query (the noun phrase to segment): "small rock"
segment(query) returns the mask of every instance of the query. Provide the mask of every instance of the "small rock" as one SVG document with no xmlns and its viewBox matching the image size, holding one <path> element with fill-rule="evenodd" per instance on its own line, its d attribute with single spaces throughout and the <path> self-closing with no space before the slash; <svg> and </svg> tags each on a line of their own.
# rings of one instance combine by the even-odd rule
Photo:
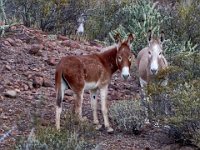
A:
<svg viewBox="0 0 200 150">
<path fill-rule="evenodd" d="M 73 91 L 71 90 L 66 90 L 65 93 L 65 95 L 69 96 L 73 96 Z"/>
<path fill-rule="evenodd" d="M 51 43 L 51 47 L 55 47 L 54 48 L 58 45 L 57 42 L 52 41 Z"/>
<path fill-rule="evenodd" d="M 32 74 L 28 74 L 27 77 L 29 79 L 33 78 L 32 77 Z"/>
<path fill-rule="evenodd" d="M 72 42 L 71 43 L 71 48 L 74 49 L 79 49 L 80 47 L 79 43 L 74 41 Z"/>
<path fill-rule="evenodd" d="M 3 96 L 0 96 L 0 101 L 5 99 L 4 98 Z"/>
<path fill-rule="evenodd" d="M 9 79 L 4 79 L 4 84 L 8 86 L 11 86 L 12 85 L 11 81 L 7 80 Z"/>
<path fill-rule="evenodd" d="M 3 45 L 5 46 L 9 46 L 8 47 L 12 45 L 7 41 L 4 41 Z"/>
<path fill-rule="evenodd" d="M 71 44 L 70 40 L 65 40 L 64 42 L 63 40 L 61 44 L 65 46 L 70 47 L 71 45 Z"/>
<path fill-rule="evenodd" d="M 48 78 L 44 78 L 43 81 L 43 86 L 46 87 L 52 87 L 52 85 L 49 79 Z"/>
<path fill-rule="evenodd" d="M 30 50 L 31 49 L 31 45 L 29 45 L 25 43 L 24 44 L 23 46 L 25 50 Z"/>
<path fill-rule="evenodd" d="M 43 56 L 42 51 L 43 50 L 39 50 L 35 55 L 36 56 Z"/>
<path fill-rule="evenodd" d="M 141 99 L 141 97 L 139 93 L 136 93 L 135 96 L 136 99 Z"/>
<path fill-rule="evenodd" d="M 7 66 L 6 64 L 5 69 L 9 71 L 11 70 L 11 67 L 8 65 Z"/>
<path fill-rule="evenodd" d="M 65 46 L 70 47 L 74 49 L 79 49 L 80 47 L 80 45 L 78 44 L 79 43 L 71 40 L 65 40 L 64 42 L 63 40 L 61 44 Z"/>
<path fill-rule="evenodd" d="M 43 77 L 41 77 L 35 76 L 33 79 L 33 83 L 32 84 L 34 88 L 38 88 L 42 86 L 43 84 Z"/>
<path fill-rule="evenodd" d="M 20 93 L 20 89 L 17 89 L 16 87 L 15 91 L 19 93 Z"/>
<path fill-rule="evenodd" d="M 58 35 L 57 39 L 58 38 L 60 40 L 68 40 L 68 38 L 66 36 Z"/>
<path fill-rule="evenodd" d="M 56 61 L 55 57 L 49 57 L 47 61 L 48 64 L 52 66 L 55 66 L 56 65 Z"/>
<path fill-rule="evenodd" d="M 29 88 L 29 86 L 25 84 L 23 86 L 24 91 L 27 91 Z"/>
<path fill-rule="evenodd" d="M 11 38 L 7 38 L 6 41 L 7 41 L 13 46 L 17 45 L 16 44 L 15 41 Z"/>
<path fill-rule="evenodd" d="M 34 97 L 32 95 L 28 95 L 27 98 L 29 100 L 33 100 Z"/>
<path fill-rule="evenodd" d="M 16 26 L 11 26 L 10 29 L 12 31 L 16 30 L 17 29 Z"/>
<path fill-rule="evenodd" d="M 22 40 L 18 39 L 15 39 L 16 45 L 17 46 L 21 46 L 23 44 Z"/>
<path fill-rule="evenodd" d="M 37 68 L 33 68 L 32 70 L 38 72 L 41 70 Z"/>
<path fill-rule="evenodd" d="M 17 92 L 14 90 L 7 90 L 5 93 L 6 98 L 7 97 L 14 98 L 17 96 Z"/>
<path fill-rule="evenodd" d="M 49 120 L 44 120 L 44 118 L 41 122 L 41 125 L 44 126 L 48 126 L 49 124 Z"/>
<path fill-rule="evenodd" d="M 31 91 L 33 88 L 33 84 L 30 82 L 28 82 L 28 86 Z"/>
<path fill-rule="evenodd" d="M 29 54 L 33 54 L 34 55 L 38 53 L 40 49 L 41 50 L 43 47 L 43 45 L 39 44 L 33 44 L 30 49 L 29 52 Z"/>
</svg>

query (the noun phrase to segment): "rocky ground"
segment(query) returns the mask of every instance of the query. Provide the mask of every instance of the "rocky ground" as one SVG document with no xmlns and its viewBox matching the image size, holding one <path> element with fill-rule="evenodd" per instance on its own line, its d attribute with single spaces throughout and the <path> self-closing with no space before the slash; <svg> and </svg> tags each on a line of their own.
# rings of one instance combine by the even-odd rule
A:
<svg viewBox="0 0 200 150">
<path fill-rule="evenodd" d="M 45 33 L 37 29 L 27 28 L 22 25 L 17 25 L 10 28 L 5 37 L 0 39 L 0 69 L 1 73 L 0 78 L 0 138 L 8 131 L 14 127 L 15 127 L 10 135 L 2 141 L 0 141 L 0 149 L 5 150 L 10 149 L 15 143 L 16 138 L 22 135 L 26 136 L 29 134 L 33 124 L 33 114 L 38 114 L 42 119 L 41 125 L 46 126 L 54 126 L 55 111 L 54 106 L 55 101 L 54 80 L 55 67 L 62 56 L 71 55 L 83 55 L 101 51 L 102 46 L 94 42 L 78 42 L 63 36 L 57 36 Z M 194 149 L 187 146 L 182 146 L 178 144 L 173 144 L 174 141 L 163 132 L 160 128 L 146 128 L 140 135 L 127 135 L 116 131 L 114 134 L 110 135 L 103 132 L 98 137 L 96 149 L 103 150 L 119 150 L 123 149 L 130 150 L 153 149 L 163 149 L 167 150 L 182 149 Z M 138 96 L 139 87 L 138 87 L 136 75 L 134 70 L 132 70 L 131 79 L 125 82 L 120 77 L 119 72 L 116 72 L 113 76 L 109 89 L 108 100 L 110 104 L 116 101 L 127 99 L 133 99 Z M 89 103 L 89 94 L 87 91 L 84 96 L 83 114 L 91 120 L 91 109 Z M 70 109 L 73 104 L 73 95 L 72 91 L 68 90 L 65 95 L 64 102 L 64 110 Z"/>
</svg>

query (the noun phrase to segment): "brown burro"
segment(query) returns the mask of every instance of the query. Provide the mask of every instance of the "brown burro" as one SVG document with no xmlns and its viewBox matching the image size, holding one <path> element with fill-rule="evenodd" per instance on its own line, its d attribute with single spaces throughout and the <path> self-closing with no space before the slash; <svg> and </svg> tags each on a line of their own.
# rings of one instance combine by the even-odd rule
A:
<svg viewBox="0 0 200 150">
<path fill-rule="evenodd" d="M 97 114 L 97 90 L 100 90 L 101 104 L 101 108 L 103 116 L 105 128 L 106 128 L 107 132 L 113 132 L 113 130 L 110 126 L 108 116 L 107 100 L 108 86 L 111 80 L 112 74 L 119 70 L 121 71 L 121 75 L 124 80 L 128 79 L 130 76 L 130 72 L 129 72 L 131 64 L 132 58 L 131 47 L 131 43 L 135 38 L 133 34 L 130 34 L 127 39 L 122 41 L 119 37 L 118 33 L 115 38 L 117 40 L 117 44 L 104 48 L 101 53 L 97 53 L 88 55 L 74 56 L 67 56 L 62 58 L 56 68 L 55 79 L 55 87 L 57 100 L 56 105 L 56 128 L 60 131 L 60 117 L 62 109 L 62 102 L 64 97 L 64 93 L 65 89 L 70 89 L 74 92 L 75 98 L 74 102 L 75 102 L 74 109 L 80 120 L 85 120 L 86 118 L 82 116 L 82 108 L 83 96 L 84 90 L 89 90 L 90 92 L 92 111 L 93 109 L 93 121 L 96 126 L 96 129 L 100 129 L 102 126 L 99 122 Z"/>
</svg>

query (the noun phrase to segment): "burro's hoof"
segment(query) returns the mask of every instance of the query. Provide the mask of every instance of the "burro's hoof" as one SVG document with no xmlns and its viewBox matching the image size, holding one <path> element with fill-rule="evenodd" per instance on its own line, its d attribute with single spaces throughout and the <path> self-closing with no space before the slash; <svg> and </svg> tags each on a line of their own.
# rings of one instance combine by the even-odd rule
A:
<svg viewBox="0 0 200 150">
<path fill-rule="evenodd" d="M 86 122 L 88 120 L 86 116 L 85 116 L 80 119 L 82 122 Z"/>
<path fill-rule="evenodd" d="M 95 129 L 99 131 L 101 131 L 103 127 L 101 124 L 96 124 L 95 127 L 96 125 Z"/>
<path fill-rule="evenodd" d="M 107 133 L 111 134 L 115 133 L 114 132 L 113 128 L 109 127 L 106 127 L 106 129 Z"/>
<path fill-rule="evenodd" d="M 56 131 L 60 132 L 62 130 L 60 128 L 56 128 Z"/>
</svg>

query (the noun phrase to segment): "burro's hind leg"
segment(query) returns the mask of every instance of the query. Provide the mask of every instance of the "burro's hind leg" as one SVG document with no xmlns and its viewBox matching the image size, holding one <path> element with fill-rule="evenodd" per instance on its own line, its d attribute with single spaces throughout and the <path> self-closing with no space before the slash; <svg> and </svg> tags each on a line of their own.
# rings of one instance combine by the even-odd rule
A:
<svg viewBox="0 0 200 150">
<path fill-rule="evenodd" d="M 60 130 L 60 117 L 62 110 L 62 103 L 64 96 L 65 89 L 67 89 L 67 85 L 66 85 L 64 80 L 61 78 L 61 83 L 57 88 L 59 89 L 56 89 L 56 99 L 57 97 L 56 106 L 56 129 L 59 130 Z"/>
<path fill-rule="evenodd" d="M 87 118 L 82 116 L 82 110 L 83 96 L 83 91 L 84 93 L 83 89 L 77 92 L 75 92 L 75 106 L 74 104 L 75 108 L 74 107 L 75 111 L 75 112 L 77 116 L 78 116 L 81 121 L 86 121 L 87 119 Z"/>
</svg>

